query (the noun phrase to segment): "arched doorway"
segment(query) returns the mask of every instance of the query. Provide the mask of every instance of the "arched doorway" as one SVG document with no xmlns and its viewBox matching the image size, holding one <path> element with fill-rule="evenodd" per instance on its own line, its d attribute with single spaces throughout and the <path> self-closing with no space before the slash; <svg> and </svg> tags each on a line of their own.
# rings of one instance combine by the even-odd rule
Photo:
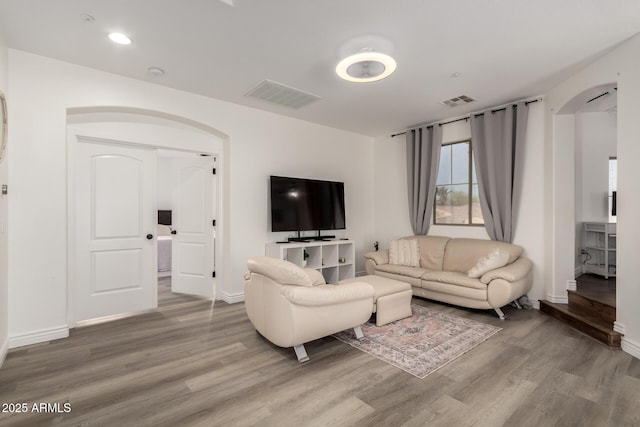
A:
<svg viewBox="0 0 640 427">
<path fill-rule="evenodd" d="M 224 189 L 224 150 L 229 138 L 220 132 L 187 119 L 147 110 L 108 108 L 79 108 L 68 111 L 67 117 L 69 244 L 69 318 L 71 327 L 78 320 L 90 318 L 91 313 L 81 313 L 76 309 L 84 302 L 77 290 L 89 282 L 90 291 L 85 291 L 84 295 L 112 296 L 121 294 L 120 300 L 114 299 L 109 309 L 105 309 L 103 302 L 96 304 L 95 316 L 122 314 L 128 311 L 127 307 L 151 308 L 157 306 L 157 277 L 155 261 L 143 263 L 145 248 L 156 250 L 152 243 L 156 243 L 155 224 L 151 227 L 140 220 L 141 227 L 138 231 L 140 243 L 137 247 L 106 251 L 91 254 L 85 261 L 88 266 L 82 266 L 78 254 L 82 247 L 79 229 L 76 225 L 80 214 L 75 198 L 82 183 L 91 180 L 114 180 L 120 177 L 119 164 L 109 167 L 109 161 L 118 158 L 131 165 L 130 178 L 137 177 L 136 164 L 148 163 L 152 171 L 154 183 L 158 149 L 176 150 L 196 156 L 204 153 L 202 160 L 214 164 L 206 167 L 210 172 L 217 173 L 221 191 L 209 191 L 208 198 L 216 197 L 215 204 L 219 207 L 215 215 L 207 214 L 206 222 L 210 227 L 215 223 L 215 230 L 205 232 L 200 246 L 191 242 L 188 248 L 191 256 L 199 257 L 214 265 L 214 255 L 218 271 L 200 272 L 192 271 L 191 278 L 200 275 L 211 289 L 199 293 L 216 299 L 216 277 L 225 276 L 223 258 L 228 251 L 224 246 L 226 222 L 224 216 L 227 193 Z M 106 192 L 111 193 L 111 203 L 119 201 L 130 190 L 126 181 L 116 190 L 109 187 Z M 123 215 L 114 219 L 114 215 L 96 215 L 87 222 L 95 223 L 98 216 L 112 223 L 102 222 L 104 227 L 120 227 Z M 146 291 L 146 302 L 138 304 L 128 304 L 138 289 L 144 286 L 154 288 Z M 155 219 L 155 184 L 147 185 L 146 190 L 131 191 L 128 197 L 132 199 L 145 192 L 153 193 L 153 215 Z M 92 154 L 78 158 L 79 147 L 91 145 L 102 150 L 100 156 Z M 79 167 L 79 159 L 87 163 L 100 159 L 101 165 L 90 172 Z M 98 187 L 93 183 L 90 190 L 94 211 L 98 205 L 95 195 Z M 92 228 L 88 233 L 96 242 L 103 244 L 110 239 L 96 237 Z M 199 253 L 199 246 L 206 247 L 208 239 L 211 250 Z M 130 245 L 135 238 L 124 237 L 124 245 Z M 112 154 L 113 147 L 118 147 L 123 153 Z M 148 153 L 144 162 L 137 154 Z M 82 269 L 93 269 L 81 277 Z M 124 204 L 118 212 L 127 211 Z M 102 171 L 101 177 L 96 177 L 97 171 Z M 150 213 L 145 211 L 144 217 L 148 218 Z M 82 172 L 91 176 L 78 176 Z M 123 265 L 127 268 L 112 268 Z"/>
</svg>

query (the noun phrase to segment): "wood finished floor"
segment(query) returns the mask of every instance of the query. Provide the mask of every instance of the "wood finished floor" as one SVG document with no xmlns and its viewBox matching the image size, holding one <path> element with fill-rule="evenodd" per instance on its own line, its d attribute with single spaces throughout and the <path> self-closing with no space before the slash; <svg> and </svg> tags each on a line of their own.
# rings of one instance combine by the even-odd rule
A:
<svg viewBox="0 0 640 427">
<path fill-rule="evenodd" d="M 583 274 L 576 278 L 577 286 L 577 291 L 581 294 L 597 301 L 616 307 L 616 278 L 614 277 L 604 278 L 604 277 L 592 274 Z"/>
<path fill-rule="evenodd" d="M 481 345 L 422 380 L 408 374 L 330 337 L 306 345 L 311 361 L 305 364 L 297 363 L 293 350 L 276 348 L 257 334 L 248 320 L 242 304 L 214 303 L 166 292 L 167 281 L 163 279 L 159 310 L 127 318 L 72 330 L 69 338 L 12 350 L 0 370 L 0 403 L 71 403 L 71 413 L 50 413 L 0 414 L 1 426 L 80 425 L 113 426 L 540 426 L 640 426 L 640 361 L 621 351 L 612 350 L 534 310 L 503 309 L 508 319 L 502 322 L 490 311 L 465 310 L 414 298 L 414 303 L 505 328 Z"/>
</svg>

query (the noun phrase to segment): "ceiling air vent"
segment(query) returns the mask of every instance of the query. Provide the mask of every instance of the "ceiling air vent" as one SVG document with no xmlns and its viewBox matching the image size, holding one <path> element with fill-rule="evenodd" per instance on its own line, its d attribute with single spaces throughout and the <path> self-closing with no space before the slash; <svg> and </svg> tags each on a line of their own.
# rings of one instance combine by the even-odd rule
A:
<svg viewBox="0 0 640 427">
<path fill-rule="evenodd" d="M 443 105 L 451 107 L 455 107 L 457 106 L 466 104 L 474 101 L 476 100 L 466 95 L 461 95 L 457 97 L 456 97 L 440 102 Z"/>
<path fill-rule="evenodd" d="M 320 99 L 320 97 L 291 87 L 268 80 L 265 80 L 245 95 L 246 96 L 257 98 L 273 103 L 295 109 L 300 108 L 316 100 Z"/>
</svg>

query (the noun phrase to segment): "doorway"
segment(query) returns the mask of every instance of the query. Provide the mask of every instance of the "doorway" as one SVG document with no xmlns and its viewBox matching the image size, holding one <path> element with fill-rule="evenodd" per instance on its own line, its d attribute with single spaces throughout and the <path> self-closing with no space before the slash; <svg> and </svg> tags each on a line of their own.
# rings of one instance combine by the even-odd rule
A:
<svg viewBox="0 0 640 427">
<path fill-rule="evenodd" d="M 607 297 L 615 302 L 616 248 L 616 219 L 615 198 L 617 186 L 617 90 L 615 84 L 597 87 L 582 104 L 577 106 L 575 114 L 575 267 L 578 290 L 582 281 L 585 291 L 598 281 L 602 282 L 602 289 L 613 290 L 614 295 Z M 605 284 L 610 278 L 612 285 Z"/>
<path fill-rule="evenodd" d="M 172 260 L 179 262 L 178 269 L 172 264 L 172 274 L 176 271 L 188 284 L 179 290 L 185 293 L 191 293 L 211 299 L 215 299 L 215 245 L 213 225 L 221 225 L 220 218 L 214 218 L 214 207 L 218 205 L 217 180 L 205 179 L 204 171 L 221 170 L 221 165 L 215 165 L 223 144 L 220 138 L 167 119 L 134 114 L 129 111 L 121 114 L 82 111 L 68 115 L 69 222 L 69 300 L 68 310 L 70 327 L 74 327 L 78 321 L 98 317 L 120 315 L 150 308 L 157 307 L 157 187 L 158 150 L 172 150 L 174 157 L 195 158 L 186 167 L 183 160 L 173 176 L 182 177 L 189 188 L 172 191 L 173 197 L 178 197 L 178 212 L 181 206 L 186 207 L 186 214 L 177 213 L 183 227 L 182 240 L 185 244 L 175 245 L 177 253 L 172 248 Z M 87 248 L 79 243 L 88 236 L 95 236 L 95 219 L 90 216 L 82 220 L 90 226 L 81 230 L 78 226 L 79 216 L 87 213 L 78 208 L 77 188 L 81 182 L 89 182 L 89 191 L 84 194 L 89 211 L 114 221 L 112 234 L 123 237 L 128 245 L 134 240 L 144 241 L 154 255 L 150 258 L 139 248 L 127 248 L 129 256 L 125 278 L 119 278 L 123 264 L 112 258 L 119 252 L 107 251 L 98 255 L 89 253 L 85 260 L 78 254 Z M 117 159 L 131 165 L 128 176 L 151 175 L 152 186 L 126 185 L 132 181 L 120 176 L 118 165 L 108 166 L 106 159 Z M 99 304 L 100 310 L 80 310 L 85 304 L 78 290 L 84 286 L 84 296 L 99 293 L 105 295 L 120 294 L 120 302 L 116 299 L 108 304 Z M 131 203 L 128 216 L 123 218 L 121 206 L 116 205 L 124 189 L 142 199 L 152 199 L 152 204 Z M 84 161 L 77 158 L 80 143 L 99 146 L 106 151 L 85 156 Z M 142 304 L 131 290 L 139 288 L 152 289 L 153 298 L 147 297 Z M 205 216 L 210 227 L 205 231 L 202 225 L 198 231 L 194 224 L 195 219 L 204 220 Z M 112 147 L 124 147 L 131 151 L 121 154 L 113 154 Z M 152 153 L 152 159 L 138 160 L 138 152 Z M 95 192 L 97 178 L 105 191 Z M 139 217 L 134 231 L 132 223 L 134 214 Z M 115 190 L 111 183 L 119 180 L 121 186 Z M 193 210 L 194 205 L 203 209 L 196 214 Z M 111 285 L 114 278 L 119 279 L 120 285 Z M 128 234 L 123 232 L 126 227 L 134 232 Z M 96 283 L 104 284 L 102 288 L 96 289 Z M 98 162 L 101 173 L 95 173 Z M 102 259 L 112 259 L 106 265 Z M 123 301 L 133 304 L 130 308 Z M 150 274 L 152 280 L 145 279 Z"/>
</svg>

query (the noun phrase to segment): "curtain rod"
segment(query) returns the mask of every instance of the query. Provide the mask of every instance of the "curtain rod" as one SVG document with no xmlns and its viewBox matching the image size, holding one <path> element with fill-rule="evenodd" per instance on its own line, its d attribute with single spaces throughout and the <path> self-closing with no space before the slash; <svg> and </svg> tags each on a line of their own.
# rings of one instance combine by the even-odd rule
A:
<svg viewBox="0 0 640 427">
<path fill-rule="evenodd" d="M 472 115 L 478 117 L 484 115 L 484 111 L 480 113 L 472 113 L 464 117 L 449 121 L 440 123 L 435 123 L 427 125 L 426 127 L 432 127 L 436 125 L 442 126 L 448 124 L 453 123 L 464 120 L 468 120 Z M 507 106 L 491 110 L 492 114 L 496 112 L 506 110 Z M 527 105 L 541 100 L 541 97 L 533 100 L 523 102 Z M 391 138 L 402 135 L 406 134 L 407 131 L 403 132 L 390 135 Z M 512 107 L 515 107 L 515 104 L 512 104 Z M 418 126 L 415 128 L 422 127 L 423 126 Z"/>
</svg>

